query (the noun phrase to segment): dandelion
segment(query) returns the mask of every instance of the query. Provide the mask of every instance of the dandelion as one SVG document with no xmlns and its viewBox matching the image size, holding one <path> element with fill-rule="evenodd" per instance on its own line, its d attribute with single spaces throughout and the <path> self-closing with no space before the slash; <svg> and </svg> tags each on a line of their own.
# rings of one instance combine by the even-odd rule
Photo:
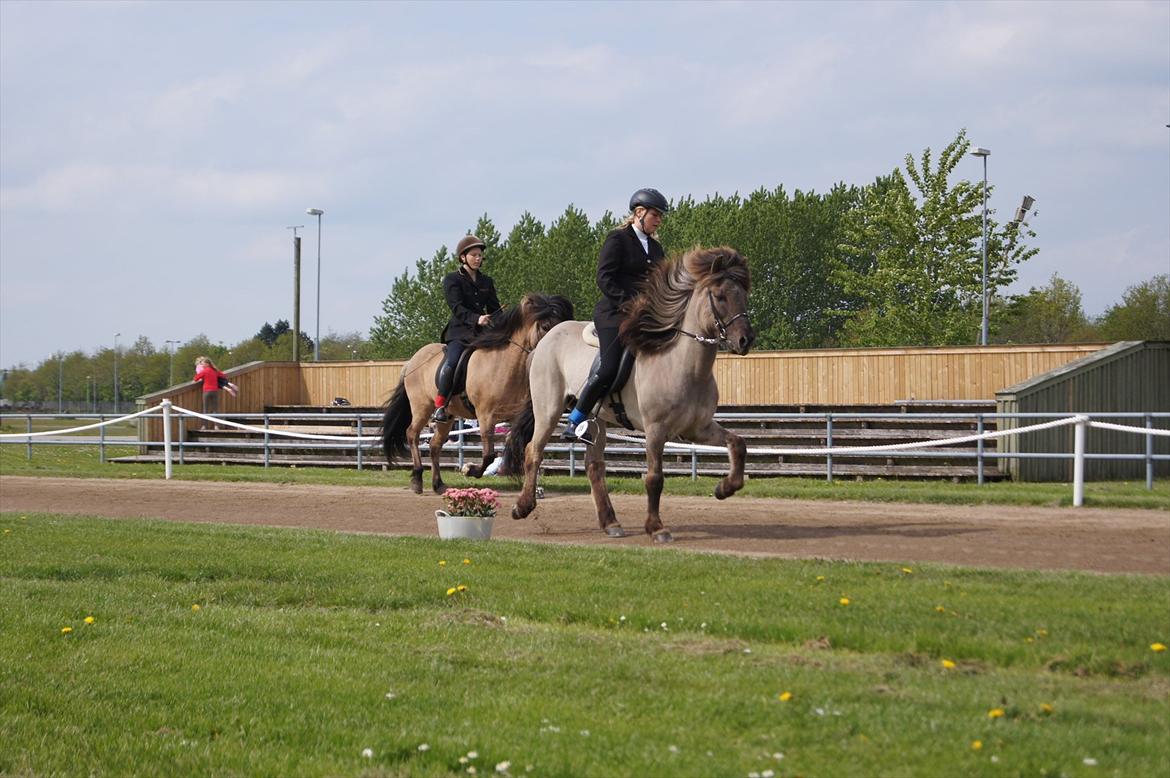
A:
<svg viewBox="0 0 1170 778">
<path fill-rule="evenodd" d="M 902 569 L 901 567 L 901 572 L 908 575 L 913 573 L 912 569 L 908 567 L 903 567 Z"/>
<path fill-rule="evenodd" d="M 502 761 L 495 766 L 495 771 L 498 773 L 506 773 L 510 769 L 511 765 L 510 761 Z"/>
<path fill-rule="evenodd" d="M 477 758 L 478 756 L 478 752 L 473 750 L 474 751 L 469 751 L 467 755 L 469 759 L 473 760 Z"/>
<path fill-rule="evenodd" d="M 468 587 L 465 585 L 459 584 L 456 588 L 458 592 L 462 592 L 467 591 Z"/>
<path fill-rule="evenodd" d="M 465 565 L 470 565 L 472 561 L 468 558 L 464 558 L 462 562 Z"/>
<path fill-rule="evenodd" d="M 455 594 L 457 590 L 455 587 L 451 587 L 446 590 L 446 594 L 447 596 L 451 596 Z"/>
<path fill-rule="evenodd" d="M 370 759 L 373 757 L 373 750 L 370 748 L 366 748 L 362 750 L 361 755 L 363 758 Z"/>
<path fill-rule="evenodd" d="M 438 564 L 439 564 L 440 567 L 446 566 L 447 563 L 446 560 L 439 560 Z"/>
<path fill-rule="evenodd" d="M 982 749 L 983 745 L 982 740 L 974 740 L 971 744 L 971 749 L 977 751 Z"/>
<path fill-rule="evenodd" d="M 466 756 L 461 756 L 458 760 L 460 764 L 467 764 L 469 760 Z"/>
<path fill-rule="evenodd" d="M 941 662 L 943 668 L 948 670 L 956 668 L 956 664 L 954 661 L 947 659 L 943 659 Z"/>
<path fill-rule="evenodd" d="M 705 630 L 707 627 L 708 626 L 706 622 L 702 622 L 699 628 Z"/>
<path fill-rule="evenodd" d="M 477 774 L 477 770 L 475 766 L 474 767 L 473 765 L 468 767 L 466 771 L 467 773 L 468 774 L 473 775 Z"/>
<path fill-rule="evenodd" d="M 817 582 L 822 582 L 826 579 L 824 575 L 819 575 L 815 578 Z"/>
<path fill-rule="evenodd" d="M 778 761 L 784 760 L 785 755 L 781 752 L 777 752 L 772 754 L 772 758 Z"/>
<path fill-rule="evenodd" d="M 997 764 L 1000 761 L 998 756 L 994 755 L 990 756 L 990 761 Z"/>
<path fill-rule="evenodd" d="M 946 610 L 944 606 L 940 604 L 935 607 L 935 611 L 939 613 L 945 613 Z"/>
<path fill-rule="evenodd" d="M 84 623 L 88 625 L 91 625 L 95 623 L 95 618 L 92 616 L 88 616 L 84 618 Z"/>
<path fill-rule="evenodd" d="M 1054 706 L 1048 703 L 1042 703 L 1040 706 L 1040 712 L 1045 715 L 1051 715 L 1054 711 Z"/>
<path fill-rule="evenodd" d="M 422 743 L 416 748 L 420 752 L 425 752 L 429 751 L 430 747 L 428 743 Z"/>
<path fill-rule="evenodd" d="M 1048 630 L 1043 628 L 1036 629 L 1036 637 L 1045 637 L 1049 635 Z"/>
<path fill-rule="evenodd" d="M 665 622 L 661 622 L 660 626 L 663 631 L 668 631 L 668 624 Z"/>
<path fill-rule="evenodd" d="M 1030 637 L 1026 637 L 1024 642 L 1030 644 L 1034 642 L 1034 638 Z"/>
<path fill-rule="evenodd" d="M 1082 760 L 1084 765 L 1094 767 L 1098 765 L 1098 761 L 1095 758 L 1087 757 Z"/>
<path fill-rule="evenodd" d="M 1156 642 L 1150 645 L 1150 649 L 1155 652 L 1158 653 L 1166 651 L 1167 647 L 1163 644 L 1159 642 Z"/>
<path fill-rule="evenodd" d="M 73 628 L 69 626 L 68 626 L 61 628 L 61 633 L 66 635 L 71 633 L 73 632 Z"/>
<path fill-rule="evenodd" d="M 778 695 L 778 699 L 782 702 L 787 702 L 792 699 L 793 695 L 790 691 L 784 691 Z"/>
<path fill-rule="evenodd" d="M 198 604 L 193 604 L 191 608 L 193 612 L 197 612 L 201 610 L 201 606 Z"/>
<path fill-rule="evenodd" d="M 843 606 L 847 606 L 851 603 L 850 602 L 849 598 L 845 597 L 843 597 L 839 599 L 839 604 Z"/>
<path fill-rule="evenodd" d="M 678 754 L 680 751 L 679 746 L 671 744 L 668 748 L 669 751 L 674 754 Z"/>
<path fill-rule="evenodd" d="M 775 774 L 773 770 L 769 769 L 761 772 L 761 778 L 774 778 Z"/>
<path fill-rule="evenodd" d="M 1001 708 L 994 708 L 988 711 L 987 717 L 991 719 L 995 719 L 1000 718 L 1004 716 L 1004 710 Z"/>
</svg>

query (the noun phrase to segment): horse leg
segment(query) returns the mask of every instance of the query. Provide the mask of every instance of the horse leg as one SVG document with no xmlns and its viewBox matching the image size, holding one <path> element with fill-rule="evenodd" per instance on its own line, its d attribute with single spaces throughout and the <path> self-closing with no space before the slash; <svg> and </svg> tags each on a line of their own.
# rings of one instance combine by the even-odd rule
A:
<svg viewBox="0 0 1170 778">
<path fill-rule="evenodd" d="M 600 527 L 610 537 L 624 537 L 626 533 L 618 521 L 607 489 L 604 451 L 606 442 L 605 423 L 598 418 L 598 434 L 595 444 L 586 447 L 585 456 L 585 467 Z"/>
<path fill-rule="evenodd" d="M 645 532 L 651 536 L 655 542 L 668 543 L 674 541 L 670 531 L 664 527 L 660 517 L 660 501 L 664 483 L 663 468 L 663 454 L 666 437 L 664 428 L 660 425 L 647 425 L 646 436 L 646 450 L 647 470 L 644 481 L 648 504 Z"/>
<path fill-rule="evenodd" d="M 536 508 L 536 493 L 537 481 L 545 447 L 560 415 L 559 408 L 553 408 L 551 417 L 534 416 L 533 438 L 525 447 L 524 482 L 522 489 L 512 510 L 512 519 L 524 519 Z"/>
<path fill-rule="evenodd" d="M 746 444 L 741 437 L 727 430 L 712 420 L 695 437 L 695 441 L 703 444 L 724 446 L 728 449 L 730 470 L 728 475 L 721 479 L 717 485 L 714 494 L 717 499 L 726 499 L 744 486 L 744 471 L 746 456 Z"/>
<path fill-rule="evenodd" d="M 480 431 L 483 456 L 480 465 L 466 464 L 464 468 L 464 475 L 471 478 L 481 478 L 484 472 L 495 458 L 494 437 L 494 418 L 477 418 Z"/>
<path fill-rule="evenodd" d="M 432 487 L 435 494 L 443 494 L 447 488 L 443 482 L 441 476 L 440 457 L 442 448 L 448 437 L 453 421 L 435 424 L 434 434 L 430 442 L 430 451 L 432 471 Z"/>
<path fill-rule="evenodd" d="M 415 493 L 421 495 L 423 490 L 422 483 L 423 467 L 419 443 L 419 437 L 427 422 L 427 416 L 414 416 L 411 425 L 406 432 L 406 436 L 411 457 L 412 465 L 410 482 L 411 490 Z"/>
</svg>

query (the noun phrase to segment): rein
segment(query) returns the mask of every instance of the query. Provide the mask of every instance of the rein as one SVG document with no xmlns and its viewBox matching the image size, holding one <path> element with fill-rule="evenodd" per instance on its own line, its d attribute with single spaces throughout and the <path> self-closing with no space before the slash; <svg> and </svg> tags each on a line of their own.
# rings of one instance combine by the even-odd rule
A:
<svg viewBox="0 0 1170 778">
<path fill-rule="evenodd" d="M 746 311 L 741 311 L 730 318 L 727 322 L 723 321 L 717 312 L 711 291 L 707 288 L 707 295 L 712 315 L 717 325 L 718 337 L 708 337 L 688 332 L 680 328 L 675 328 L 678 333 L 685 335 L 705 345 L 713 345 L 717 346 L 721 343 L 727 343 L 727 328 L 739 318 L 749 319 Z"/>
</svg>

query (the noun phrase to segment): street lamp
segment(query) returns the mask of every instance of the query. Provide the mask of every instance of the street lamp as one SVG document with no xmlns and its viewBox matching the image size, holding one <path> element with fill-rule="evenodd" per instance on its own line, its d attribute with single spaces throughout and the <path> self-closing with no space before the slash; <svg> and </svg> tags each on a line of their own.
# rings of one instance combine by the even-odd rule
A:
<svg viewBox="0 0 1170 778">
<path fill-rule="evenodd" d="M 987 192 L 988 188 L 987 181 L 987 158 L 991 153 L 989 149 L 978 147 L 970 152 L 973 156 L 981 157 L 983 161 L 983 194 L 982 217 L 982 308 L 981 345 L 988 346 L 989 332 L 988 264 L 987 247 Z"/>
<path fill-rule="evenodd" d="M 166 340 L 165 343 L 169 346 L 170 356 L 169 381 L 169 386 L 174 386 L 174 345 L 181 341 L 177 340 Z"/>
<path fill-rule="evenodd" d="M 118 405 L 119 401 L 119 391 L 118 368 L 117 357 L 118 359 L 118 338 L 121 334 L 120 332 L 114 335 L 113 373 L 114 395 L 114 414 L 117 415 L 119 411 Z"/>
<path fill-rule="evenodd" d="M 317 257 L 316 322 L 316 329 L 314 347 L 314 362 L 319 361 L 320 327 L 320 302 L 321 280 L 321 218 L 325 212 L 321 209 L 317 208 L 307 208 L 306 213 L 317 217 L 318 225 Z M 294 333 L 294 337 L 299 338 L 299 333 Z"/>
</svg>

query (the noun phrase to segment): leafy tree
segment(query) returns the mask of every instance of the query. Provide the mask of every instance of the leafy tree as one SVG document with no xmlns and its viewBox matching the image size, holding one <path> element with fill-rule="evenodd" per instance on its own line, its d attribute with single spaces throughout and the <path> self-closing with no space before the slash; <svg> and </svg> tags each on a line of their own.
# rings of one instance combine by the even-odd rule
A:
<svg viewBox="0 0 1170 778">
<path fill-rule="evenodd" d="M 917 162 L 911 154 L 905 157 L 906 173 L 898 168 L 866 189 L 859 207 L 851 212 L 845 226 L 844 259 L 837 275 L 846 294 L 856 299 L 855 307 L 839 311 L 846 319 L 842 341 L 853 346 L 967 344 L 977 341 L 982 317 L 982 282 L 981 231 L 982 187 L 962 179 L 952 187 L 948 181 L 970 146 L 963 130 L 943 151 L 934 165 L 929 147 Z M 1025 223 L 999 227 L 988 217 L 988 293 L 1010 284 L 1016 276 L 1015 266 L 1037 252 L 1020 245 L 1020 231 L 1032 236 Z"/>
<path fill-rule="evenodd" d="M 1025 294 L 1011 297 L 997 305 L 996 325 L 991 340 L 997 343 L 1058 343 L 1083 342 L 1096 339 L 1097 333 L 1082 310 L 1081 293 L 1078 287 L 1054 273 L 1047 286 L 1039 288 L 1033 287 Z"/>
<path fill-rule="evenodd" d="M 1109 308 L 1099 321 L 1101 335 L 1108 340 L 1170 340 L 1170 274 L 1160 274 L 1147 281 L 1127 288 L 1121 302 Z"/>
</svg>

